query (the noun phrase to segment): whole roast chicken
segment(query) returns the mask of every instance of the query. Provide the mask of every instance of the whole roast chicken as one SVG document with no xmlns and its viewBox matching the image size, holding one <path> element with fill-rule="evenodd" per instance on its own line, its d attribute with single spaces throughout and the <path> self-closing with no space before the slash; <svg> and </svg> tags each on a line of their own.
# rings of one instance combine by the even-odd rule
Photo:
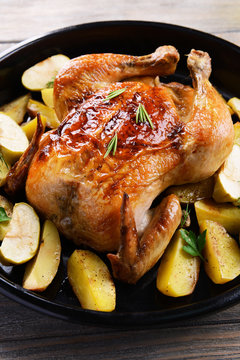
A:
<svg viewBox="0 0 240 360">
<path fill-rule="evenodd" d="M 187 65 L 192 78 L 193 88 L 175 82 L 164 85 L 159 77 L 174 74 L 179 57 L 177 50 L 171 46 L 161 46 L 153 54 L 138 57 L 134 56 L 110 54 L 94 54 L 81 56 L 68 62 L 59 73 L 54 83 L 54 100 L 57 116 L 62 122 L 58 129 L 48 132 L 43 136 L 38 149 L 31 163 L 26 183 L 26 193 L 28 200 L 37 211 L 53 221 L 66 238 L 73 240 L 78 245 L 86 245 L 96 250 L 107 252 L 115 277 L 125 282 L 134 283 L 159 260 L 179 224 L 181 217 L 181 209 L 178 198 L 174 195 L 167 196 L 155 209 L 151 209 L 152 202 L 163 190 L 172 185 L 197 182 L 211 176 L 219 168 L 230 152 L 233 144 L 233 126 L 230 114 L 225 102 L 209 81 L 211 70 L 211 61 L 208 53 L 192 50 L 187 59 Z"/>
</svg>

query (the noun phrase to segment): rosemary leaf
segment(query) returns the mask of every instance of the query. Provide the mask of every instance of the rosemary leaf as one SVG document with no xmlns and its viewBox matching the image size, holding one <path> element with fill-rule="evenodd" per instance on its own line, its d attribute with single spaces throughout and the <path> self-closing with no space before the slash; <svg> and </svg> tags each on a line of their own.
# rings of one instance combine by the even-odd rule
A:
<svg viewBox="0 0 240 360">
<path fill-rule="evenodd" d="M 108 96 L 103 100 L 104 102 L 109 100 L 118 96 L 127 90 L 125 89 L 127 88 L 123 88 L 110 92 Z"/>
<path fill-rule="evenodd" d="M 117 140 L 118 142 L 117 136 L 117 132 L 112 139 L 110 141 L 108 145 L 107 150 L 104 156 L 105 159 L 109 154 L 112 150 L 112 155 L 114 156 L 116 152 L 117 146 Z"/>
<path fill-rule="evenodd" d="M 143 104 L 140 103 L 137 110 L 136 115 L 136 124 L 141 123 L 143 123 L 148 122 L 151 128 L 154 129 L 153 124 L 150 117 L 145 108 Z"/>
<path fill-rule="evenodd" d="M 51 81 L 50 81 L 46 84 L 46 88 L 53 88 L 55 79 L 56 78 L 52 77 Z"/>
</svg>

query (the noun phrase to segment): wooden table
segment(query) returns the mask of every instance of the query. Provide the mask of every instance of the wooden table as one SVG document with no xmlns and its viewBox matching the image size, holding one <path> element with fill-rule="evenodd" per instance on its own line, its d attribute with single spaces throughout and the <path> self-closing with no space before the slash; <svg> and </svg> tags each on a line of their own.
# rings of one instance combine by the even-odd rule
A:
<svg viewBox="0 0 240 360">
<path fill-rule="evenodd" d="M 219 359 L 240 359 L 240 304 L 218 313 L 200 317 L 163 326 L 151 326 L 128 329 L 69 323 L 39 314 L 20 305 L 0 295 L 0 359 L 66 359 L 129 359 Z M 61 27 L 80 23 L 104 20 L 147 20 L 165 22 L 191 27 L 217 35 L 235 43 L 240 46 L 240 0 L 170 0 L 150 1 L 137 0 L 133 2 L 125 0 L 116 2 L 107 0 L 96 1 L 70 0 L 30 0 L 0 0 L 0 52 L 21 40 Z"/>
</svg>

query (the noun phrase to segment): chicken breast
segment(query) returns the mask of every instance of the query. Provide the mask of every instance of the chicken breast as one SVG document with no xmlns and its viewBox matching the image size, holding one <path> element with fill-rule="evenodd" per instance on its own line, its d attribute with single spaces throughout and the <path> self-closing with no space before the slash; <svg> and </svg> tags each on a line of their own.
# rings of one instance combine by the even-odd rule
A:
<svg viewBox="0 0 240 360">
<path fill-rule="evenodd" d="M 117 255 L 109 255 L 115 276 L 124 281 L 135 282 L 159 259 L 180 221 L 181 211 L 178 199 L 173 196 L 169 198 L 155 210 L 149 210 L 154 199 L 168 186 L 200 181 L 210 176 L 219 168 L 230 152 L 233 144 L 233 126 L 231 117 L 225 102 L 209 81 L 211 70 L 211 63 L 209 55 L 201 51 L 192 50 L 188 57 L 187 63 L 193 82 L 193 88 L 176 83 L 152 85 L 139 81 L 129 81 L 130 78 L 138 76 L 160 76 L 174 73 L 179 57 L 178 52 L 171 45 L 158 48 L 155 53 L 142 57 L 108 54 L 87 55 L 71 60 L 60 72 L 55 81 L 54 89 L 55 107 L 59 119 L 63 120 L 59 128 L 45 135 L 31 164 L 26 184 L 26 194 L 29 202 L 45 217 L 53 221 L 62 233 L 78 245 L 84 244 L 96 250 L 111 252 L 118 251 Z M 139 111 L 139 106 L 149 114 L 144 121 L 136 115 Z M 108 100 L 108 95 L 119 90 L 119 95 Z M 106 156 L 111 140 L 116 146 Z M 126 230 L 126 214 L 130 214 L 131 220 Z"/>
</svg>

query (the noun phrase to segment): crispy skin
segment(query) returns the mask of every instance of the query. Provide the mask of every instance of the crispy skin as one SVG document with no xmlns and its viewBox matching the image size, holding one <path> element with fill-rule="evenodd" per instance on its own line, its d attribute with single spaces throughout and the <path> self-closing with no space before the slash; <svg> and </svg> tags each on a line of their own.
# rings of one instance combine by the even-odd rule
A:
<svg viewBox="0 0 240 360">
<path fill-rule="evenodd" d="M 26 192 L 29 202 L 46 217 L 52 220 L 63 234 L 77 244 L 85 244 L 99 251 L 117 251 L 121 243 L 120 229 L 121 225 L 120 210 L 124 193 L 128 194 L 134 219 L 139 236 L 144 232 L 151 220 L 149 209 L 154 199 L 168 186 L 199 181 L 210 176 L 218 169 L 230 152 L 233 144 L 233 127 L 231 117 L 224 101 L 208 80 L 211 68 L 209 56 L 203 52 L 193 50 L 188 57 L 188 65 L 193 81 L 194 89 L 177 84 L 153 86 L 137 82 L 115 82 L 130 76 L 125 56 L 115 55 L 111 64 L 111 56 L 100 55 L 84 57 L 82 65 L 80 58 L 72 62 L 74 68 L 63 69 L 56 80 L 55 89 L 55 104 L 59 115 L 68 114 L 58 129 L 46 135 L 42 142 L 29 170 L 26 186 Z M 154 129 L 147 123 L 136 124 L 136 112 L 140 102 L 144 105 L 152 121 Z M 160 65 L 153 72 L 153 66 L 145 65 L 143 74 L 133 61 L 131 76 L 144 75 L 156 75 L 162 71 Z M 109 142 L 117 132 L 118 141 L 116 154 L 104 157 Z M 178 57 L 170 47 L 171 59 L 166 70 L 166 63 L 162 62 L 163 72 L 174 71 Z M 125 87 L 126 91 L 112 100 L 103 101 L 111 91 Z M 82 70 L 88 68 L 87 74 L 84 81 Z"/>
</svg>

